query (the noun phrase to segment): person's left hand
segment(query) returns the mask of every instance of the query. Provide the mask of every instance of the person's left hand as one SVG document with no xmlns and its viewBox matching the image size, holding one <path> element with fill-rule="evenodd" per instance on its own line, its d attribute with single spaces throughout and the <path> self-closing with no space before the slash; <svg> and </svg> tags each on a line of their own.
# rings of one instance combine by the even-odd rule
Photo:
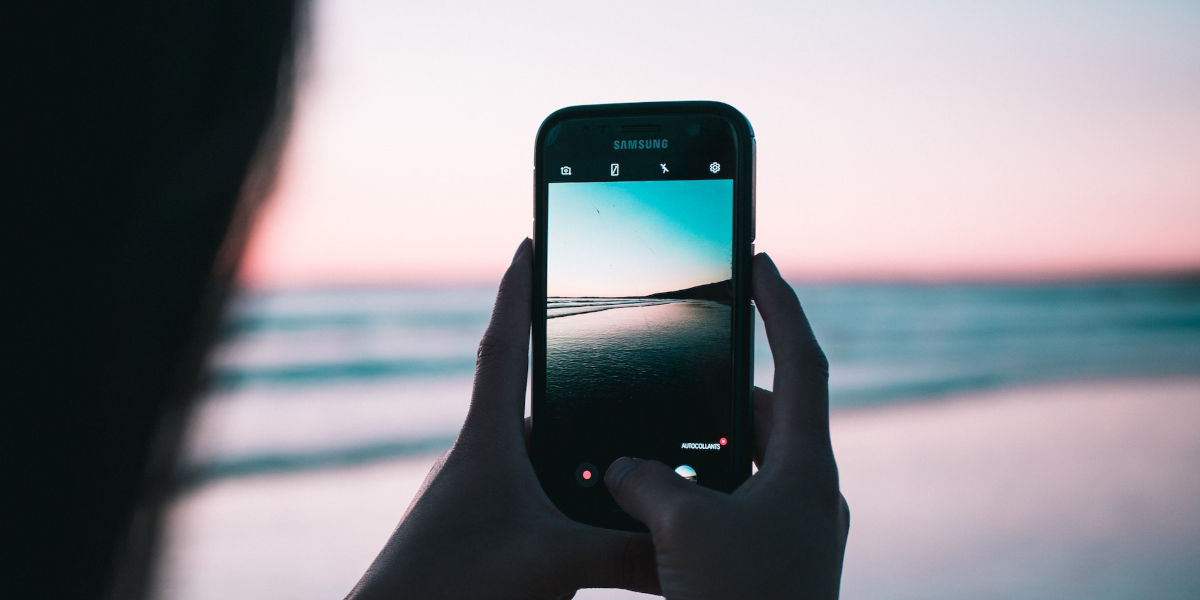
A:
<svg viewBox="0 0 1200 600">
<path fill-rule="evenodd" d="M 385 547 L 351 593 L 350 599 L 410 597 L 431 598 L 569 598 L 581 587 L 619 587 L 649 592 L 658 592 L 654 552 L 648 535 L 596 528 L 570 520 L 553 505 L 540 486 L 527 454 L 523 421 L 531 318 L 532 241 L 524 240 L 502 280 L 490 322 L 479 348 L 472 399 L 466 421 L 452 449 L 437 462 Z"/>
</svg>

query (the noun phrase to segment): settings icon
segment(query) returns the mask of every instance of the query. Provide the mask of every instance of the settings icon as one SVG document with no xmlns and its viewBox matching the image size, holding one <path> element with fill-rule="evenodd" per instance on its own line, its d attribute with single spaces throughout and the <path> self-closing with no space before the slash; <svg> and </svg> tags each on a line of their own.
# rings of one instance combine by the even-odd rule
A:
<svg viewBox="0 0 1200 600">
<path fill-rule="evenodd" d="M 709 171 L 714 174 L 718 173 L 720 171 L 721 167 L 720 163 L 716 162 L 712 162 L 709 166 Z"/>
</svg>

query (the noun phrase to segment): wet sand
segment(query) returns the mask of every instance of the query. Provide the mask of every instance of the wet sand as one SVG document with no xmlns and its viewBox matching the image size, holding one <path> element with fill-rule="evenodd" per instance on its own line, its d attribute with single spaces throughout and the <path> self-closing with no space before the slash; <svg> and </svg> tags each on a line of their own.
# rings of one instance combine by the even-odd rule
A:
<svg viewBox="0 0 1200 600">
<path fill-rule="evenodd" d="M 843 581 L 843 598 L 1200 598 L 1200 401 L 1200 377 L 1071 383 L 1008 389 L 917 404 L 835 413 L 832 433 L 845 492 L 851 506 L 852 526 Z M 217 481 L 188 493 L 172 510 L 159 585 L 159 598 L 210 599 L 238 597 L 327 598 L 345 595 L 395 526 L 435 456 L 431 455 L 344 469 Z M 585 599 L 646 597 L 621 591 L 585 590 L 575 597 Z"/>
<path fill-rule="evenodd" d="M 975 395 L 954 401 L 837 416 L 833 433 L 844 490 L 852 509 L 852 526 L 843 581 L 845 598 L 1196 598 L 1200 590 L 1200 448 L 1200 378 L 1040 386 Z"/>
</svg>

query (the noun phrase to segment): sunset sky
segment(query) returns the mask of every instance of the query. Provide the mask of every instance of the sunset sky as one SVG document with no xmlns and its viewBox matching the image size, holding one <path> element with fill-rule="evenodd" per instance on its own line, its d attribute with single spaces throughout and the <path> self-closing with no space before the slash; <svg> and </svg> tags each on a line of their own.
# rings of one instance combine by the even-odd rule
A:
<svg viewBox="0 0 1200 600">
<path fill-rule="evenodd" d="M 636 296 L 679 290 L 731 278 L 733 219 L 733 179 L 718 180 L 552 183 L 548 192 L 547 295 L 569 297 L 597 296 L 602 297 Z"/>
<path fill-rule="evenodd" d="M 495 283 L 519 241 L 531 231 L 533 139 L 542 118 L 563 105 L 620 101 L 710 99 L 731 103 L 751 119 L 758 139 L 758 249 L 770 251 L 787 276 L 797 278 L 1023 278 L 1200 268 L 1200 3 L 1179 1 L 1103 2 L 754 3 L 676 2 L 410 4 L 372 0 L 317 0 L 305 74 L 279 182 L 257 229 L 242 273 L 245 283 L 260 286 L 402 283 Z"/>
</svg>

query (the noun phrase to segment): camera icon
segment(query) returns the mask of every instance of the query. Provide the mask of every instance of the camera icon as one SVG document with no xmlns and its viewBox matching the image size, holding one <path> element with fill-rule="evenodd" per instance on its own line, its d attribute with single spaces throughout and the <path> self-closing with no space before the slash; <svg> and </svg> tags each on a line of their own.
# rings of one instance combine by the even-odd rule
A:
<svg viewBox="0 0 1200 600">
<path fill-rule="evenodd" d="M 561 166 L 560 171 L 561 175 L 565 176 L 569 176 L 572 175 L 572 168 L 569 166 Z"/>
</svg>

